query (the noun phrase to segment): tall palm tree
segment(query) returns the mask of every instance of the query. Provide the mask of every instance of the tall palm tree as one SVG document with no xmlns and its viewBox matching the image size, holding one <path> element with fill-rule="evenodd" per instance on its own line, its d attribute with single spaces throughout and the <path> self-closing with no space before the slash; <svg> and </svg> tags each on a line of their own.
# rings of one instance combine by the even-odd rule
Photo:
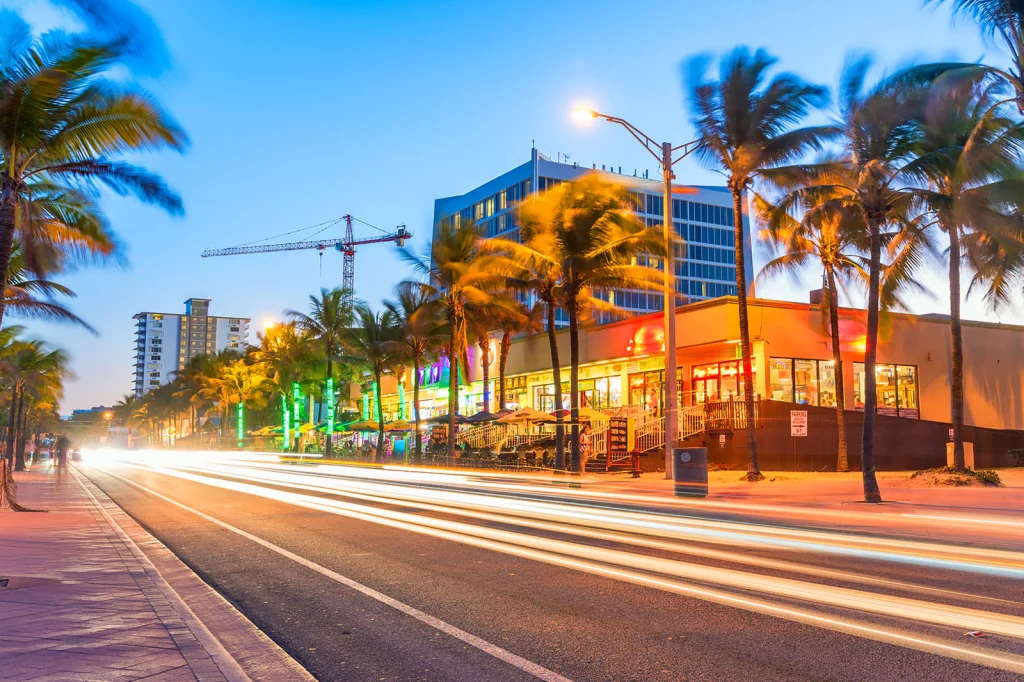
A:
<svg viewBox="0 0 1024 682">
<path fill-rule="evenodd" d="M 510 296 L 495 292 L 488 303 L 484 305 L 468 305 L 467 310 L 467 320 L 468 328 L 480 351 L 480 360 L 483 389 L 483 411 L 490 412 L 493 406 L 493 397 L 491 389 L 490 367 L 494 360 L 491 347 L 491 333 L 502 327 L 506 320 L 515 318 L 520 315 L 518 302 Z M 499 379 L 504 382 L 503 367 Z"/>
<path fill-rule="evenodd" d="M 25 250 L 30 270 L 42 271 L 32 248 L 38 242 L 55 242 L 53 235 L 80 234 L 92 241 L 108 236 L 106 219 L 92 198 L 98 184 L 122 195 L 131 195 L 178 215 L 182 212 L 182 202 L 157 175 L 117 159 L 125 154 L 162 149 L 183 150 L 188 142 L 185 134 L 151 97 L 123 81 L 106 78 L 121 60 L 118 46 L 89 44 L 81 38 L 52 34 L 32 40 L 27 26 L 17 26 L 20 36 L 10 36 L 0 66 L 0 282 L 7 283 L 9 263 L 16 235 Z M 0 300 L 0 324 L 5 307 Z"/>
<path fill-rule="evenodd" d="M 413 415 L 415 432 L 414 441 L 414 455 L 416 463 L 422 463 L 422 443 L 421 420 L 419 406 L 420 370 L 442 347 L 442 335 L 436 309 L 430 305 L 431 293 L 419 282 L 407 280 L 400 283 L 396 289 L 397 297 L 395 301 L 385 301 L 385 304 L 394 316 L 402 330 L 395 342 L 397 354 L 413 366 Z"/>
<path fill-rule="evenodd" d="M 365 303 L 359 303 L 355 310 L 355 324 L 346 336 L 344 341 L 346 349 L 356 363 L 364 365 L 373 375 L 376 398 L 378 429 L 378 439 L 376 449 L 376 458 L 381 458 L 383 454 L 384 440 L 384 425 L 381 385 L 381 380 L 384 374 L 392 371 L 401 358 L 395 343 L 401 330 L 398 318 L 388 309 L 374 313 Z"/>
<path fill-rule="evenodd" d="M 443 223 L 437 229 L 428 251 L 419 255 L 401 251 L 402 256 L 425 280 L 422 285 L 429 298 L 428 306 L 440 317 L 444 319 L 448 334 L 447 352 L 450 364 L 448 417 L 447 457 L 450 464 L 455 457 L 455 429 L 461 364 L 464 378 L 469 376 L 467 355 L 468 337 L 466 321 L 466 309 L 468 304 L 485 305 L 490 302 L 492 295 L 505 281 L 502 275 L 494 270 L 495 258 L 480 251 L 481 232 L 475 225 L 469 225 L 459 228 Z"/>
<path fill-rule="evenodd" d="M 546 259 L 557 274 L 561 302 L 568 315 L 570 344 L 570 446 L 572 471 L 581 472 L 579 440 L 579 330 L 581 319 L 592 310 L 617 310 L 613 304 L 594 293 L 614 289 L 644 288 L 656 290 L 662 288 L 662 275 L 652 268 L 633 265 L 635 255 L 640 251 L 663 256 L 663 247 L 660 232 L 643 226 L 627 208 L 629 199 L 626 188 L 601 181 L 596 175 L 588 175 L 578 180 L 562 184 L 544 194 L 541 200 L 547 206 L 536 213 L 547 216 L 546 220 L 534 222 L 527 211 L 520 228 L 526 244 L 521 248 L 505 245 L 515 261 L 530 248 L 534 230 L 550 232 L 550 251 L 543 253 L 534 251 L 521 260 Z"/>
<path fill-rule="evenodd" d="M 808 211 L 799 221 L 784 211 L 776 211 L 774 206 L 759 196 L 754 198 L 757 212 L 763 223 L 759 237 L 783 252 L 765 264 L 761 272 L 761 277 L 770 277 L 783 273 L 793 273 L 802 270 L 809 262 L 816 261 L 822 266 L 823 293 L 821 307 L 824 325 L 829 330 L 833 356 L 838 438 L 837 471 L 849 471 L 848 446 L 845 419 L 845 396 L 838 313 L 840 285 L 855 279 L 858 283 L 866 284 L 868 274 L 863 266 L 866 229 L 859 213 L 851 210 L 838 210 L 834 207 Z"/>
<path fill-rule="evenodd" d="M 933 92 L 923 120 L 917 156 L 905 168 L 906 175 L 920 181 L 925 186 L 915 192 L 925 203 L 938 228 L 947 235 L 949 242 L 949 264 L 951 352 L 951 410 L 954 450 L 954 467 L 965 469 L 963 437 L 964 412 L 963 347 L 961 311 L 961 269 L 965 264 L 979 274 L 976 283 L 982 282 L 991 266 L 985 257 L 986 245 L 993 242 L 1024 243 L 1024 225 L 1020 218 L 1024 194 L 1024 177 L 1020 165 L 1020 153 L 1024 144 L 1024 136 L 1016 120 L 995 104 L 995 88 L 976 83 L 965 87 L 944 87 Z M 1009 297 L 1003 278 L 987 293 L 991 304 L 996 307 Z"/>
<path fill-rule="evenodd" d="M 9 263 L 7 286 L 4 293 L 4 305 L 14 316 L 58 322 L 66 322 L 82 327 L 96 335 L 96 331 L 91 326 L 59 302 L 55 296 L 76 297 L 75 293 L 64 285 L 34 275 L 27 267 L 20 246 L 16 244 Z"/>
<path fill-rule="evenodd" d="M 260 337 L 260 346 L 252 354 L 254 360 L 263 368 L 276 395 L 280 397 L 284 409 L 291 415 L 294 411 L 294 385 L 306 383 L 314 368 L 314 359 L 309 352 L 308 345 L 298 336 L 295 323 L 277 324 Z M 298 424 L 293 424 L 293 443 L 284 444 L 286 450 L 298 445 Z"/>
<path fill-rule="evenodd" d="M 901 260 L 894 261 L 892 283 L 911 282 L 908 276 L 918 262 L 920 249 L 902 249 L 902 243 L 918 242 L 919 228 L 915 223 L 916 197 L 908 190 L 904 168 L 912 159 L 920 136 L 920 123 L 931 82 L 945 70 L 940 64 L 933 69 L 917 68 L 903 71 L 883 79 L 870 88 L 865 85 L 871 62 L 859 58 L 845 67 L 839 86 L 841 117 L 837 124 L 844 151 L 839 155 L 810 165 L 785 167 L 761 172 L 763 177 L 771 184 L 788 192 L 779 203 L 780 210 L 801 211 L 817 207 L 821 210 L 854 211 L 860 214 L 868 230 L 869 266 L 867 325 L 865 345 L 865 413 L 863 425 L 861 464 L 865 502 L 881 502 L 881 497 L 875 473 L 874 450 L 874 431 L 877 401 L 875 368 L 876 364 L 880 309 L 884 307 L 882 280 L 882 252 L 884 242 L 901 253 Z M 889 290 L 894 292 L 898 287 L 894 284 Z"/>
<path fill-rule="evenodd" d="M 949 74 L 954 77 L 965 75 L 969 78 L 974 78 L 974 72 L 979 68 L 1006 83 L 1012 88 L 1012 98 L 1000 99 L 999 103 L 1015 102 L 1019 112 L 1024 114 L 1024 4 L 1017 0 L 951 0 L 955 17 L 967 16 L 975 21 L 985 36 L 997 39 L 1009 53 L 1010 63 L 1008 68 L 985 65 L 979 66 L 967 64 Z M 926 0 L 926 4 L 942 4 L 945 0 Z"/>
<path fill-rule="evenodd" d="M 309 314 L 291 310 L 285 312 L 298 329 L 310 340 L 320 345 L 326 362 L 324 382 L 321 390 L 323 396 L 333 404 L 334 395 L 327 396 L 329 382 L 334 378 L 334 362 L 344 348 L 345 340 L 349 329 L 353 323 L 353 312 L 347 304 L 347 291 L 339 287 L 331 290 L 321 289 L 319 297 L 309 296 Z M 325 445 L 325 457 L 329 459 L 332 455 L 332 439 L 327 437 Z"/>
<path fill-rule="evenodd" d="M 214 401 L 220 414 L 222 429 L 222 439 L 227 439 L 229 421 L 232 406 L 259 407 L 265 404 L 265 398 L 269 388 L 266 384 L 268 380 L 256 367 L 249 365 L 243 360 L 238 360 L 222 368 L 218 376 L 212 379 L 204 379 L 204 385 L 197 395 L 197 399 Z M 239 441 L 245 433 L 238 433 Z"/>
<path fill-rule="evenodd" d="M 506 370 L 508 357 L 511 349 L 511 344 L 514 334 L 532 334 L 540 331 L 542 326 L 541 320 L 544 313 L 544 306 L 538 305 L 528 308 L 522 303 L 513 306 L 506 314 L 501 316 L 500 323 L 502 334 L 499 346 L 499 410 L 507 410 L 506 379 Z"/>
<path fill-rule="evenodd" d="M 134 421 L 135 414 L 141 405 L 141 401 L 135 393 L 127 393 L 119 401 L 112 406 L 112 410 L 116 418 L 124 427 L 128 429 L 128 436 L 131 440 Z"/>
<path fill-rule="evenodd" d="M 810 150 L 820 149 L 824 141 L 833 131 L 829 128 L 795 128 L 812 109 L 826 105 L 827 93 L 826 88 L 806 83 L 792 73 L 780 73 L 769 78 L 769 72 L 776 60 L 760 49 L 753 54 L 743 47 L 734 50 L 722 59 L 718 81 L 706 81 L 704 59 L 691 61 L 690 98 L 698 141 L 695 153 L 702 162 L 723 172 L 733 199 L 735 261 L 745 414 L 747 426 L 748 466 L 747 479 L 753 481 L 764 479 L 759 469 L 754 426 L 754 393 L 747 301 L 746 261 L 745 246 L 747 242 L 743 227 L 747 191 L 765 169 L 794 161 Z"/>
<path fill-rule="evenodd" d="M 49 388 L 56 390 L 71 374 L 68 368 L 69 362 L 68 356 L 63 350 L 57 349 L 48 350 L 40 340 L 14 341 L 8 355 L 0 360 L 0 372 L 12 388 L 16 401 L 11 413 L 14 417 L 8 423 L 14 428 L 9 428 L 7 436 L 7 455 L 9 460 L 15 456 L 15 447 L 27 406 L 25 401 L 31 398 L 31 393 L 43 391 Z M 22 449 L 14 464 L 15 471 L 23 471 L 25 466 Z"/>
<path fill-rule="evenodd" d="M 535 298 L 538 306 L 542 305 L 545 312 L 544 326 L 547 332 L 553 379 L 553 395 L 556 411 L 562 410 L 563 402 L 560 356 L 557 341 L 556 313 L 559 308 L 562 293 L 559 263 L 548 256 L 554 253 L 555 243 L 554 231 L 550 229 L 554 219 L 557 203 L 543 194 L 532 196 L 520 205 L 517 212 L 519 225 L 527 227 L 522 231 L 523 243 L 501 238 L 490 239 L 481 243 L 481 250 L 499 256 L 496 266 L 510 275 L 510 286 Z M 555 425 L 555 470 L 565 470 L 565 444 L 564 423 L 561 415 Z"/>
</svg>

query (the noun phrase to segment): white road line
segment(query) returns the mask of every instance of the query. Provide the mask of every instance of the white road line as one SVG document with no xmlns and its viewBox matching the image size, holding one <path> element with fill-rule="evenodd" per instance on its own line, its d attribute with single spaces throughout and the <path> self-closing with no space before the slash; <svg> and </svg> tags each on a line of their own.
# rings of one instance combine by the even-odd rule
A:
<svg viewBox="0 0 1024 682">
<path fill-rule="evenodd" d="M 107 470 L 101 469 L 106 474 L 112 476 L 163 500 L 241 536 L 325 576 L 416 619 L 444 633 L 462 641 L 545 682 L 573 682 L 567 678 L 441 620 L 369 587 L 355 581 L 283 548 L 205 513 L 181 503 L 138 483 Z"/>
</svg>

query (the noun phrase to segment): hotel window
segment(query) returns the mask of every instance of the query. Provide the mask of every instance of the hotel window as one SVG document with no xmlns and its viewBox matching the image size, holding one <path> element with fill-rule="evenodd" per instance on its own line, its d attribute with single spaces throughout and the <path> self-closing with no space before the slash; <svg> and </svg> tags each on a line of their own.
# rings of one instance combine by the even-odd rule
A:
<svg viewBox="0 0 1024 682">
<path fill-rule="evenodd" d="M 899 416 L 911 418 L 920 418 L 918 391 L 918 370 L 916 366 L 887 364 L 878 363 L 876 367 L 876 414 Z M 854 363 L 854 401 L 856 410 L 863 410 L 865 406 L 866 378 L 864 363 Z"/>
<path fill-rule="evenodd" d="M 489 217 L 494 214 L 495 210 L 495 202 L 493 197 L 490 197 L 484 202 L 485 206 L 484 213 L 484 217 Z"/>
<path fill-rule="evenodd" d="M 483 202 L 481 202 L 474 205 L 474 220 L 477 221 L 481 220 L 483 217 L 484 207 Z"/>
<path fill-rule="evenodd" d="M 647 195 L 646 213 L 653 215 L 663 215 L 663 197 L 656 195 Z"/>
<path fill-rule="evenodd" d="M 502 191 L 497 194 L 498 202 L 498 210 L 504 210 L 508 207 L 507 200 L 507 191 Z"/>
</svg>

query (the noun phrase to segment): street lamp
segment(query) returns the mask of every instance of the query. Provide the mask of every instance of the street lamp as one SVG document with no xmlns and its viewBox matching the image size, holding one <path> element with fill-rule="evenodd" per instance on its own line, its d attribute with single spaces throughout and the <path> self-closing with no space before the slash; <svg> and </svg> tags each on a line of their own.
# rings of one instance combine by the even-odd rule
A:
<svg viewBox="0 0 1024 682">
<path fill-rule="evenodd" d="M 678 407 L 675 313 L 675 290 L 672 181 L 674 164 L 691 154 L 698 147 L 698 140 L 676 146 L 666 142 L 660 144 L 624 119 L 603 114 L 588 108 L 580 108 L 576 110 L 577 120 L 600 118 L 622 126 L 662 165 L 664 178 L 663 233 L 665 251 L 664 270 L 665 383 L 665 404 L 662 409 L 665 420 L 665 446 L 664 457 L 666 478 L 672 478 L 673 449 L 678 441 Z"/>
</svg>

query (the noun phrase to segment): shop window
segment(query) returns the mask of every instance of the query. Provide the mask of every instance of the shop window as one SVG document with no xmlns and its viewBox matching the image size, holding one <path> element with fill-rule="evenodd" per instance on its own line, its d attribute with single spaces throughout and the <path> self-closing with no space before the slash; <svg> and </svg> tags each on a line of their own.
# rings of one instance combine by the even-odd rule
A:
<svg viewBox="0 0 1024 682">
<path fill-rule="evenodd" d="M 818 393 L 817 360 L 794 360 L 794 402 L 803 405 L 818 405 Z"/>
<path fill-rule="evenodd" d="M 743 378 L 742 361 L 737 360 L 693 366 L 691 372 L 694 403 L 698 403 L 735 400 L 742 398 L 744 386 Z M 753 376 L 756 378 L 757 368 L 756 358 L 751 358 Z"/>
<path fill-rule="evenodd" d="M 793 380 L 792 376 L 793 368 L 793 361 L 789 359 L 771 358 L 769 378 L 770 382 L 769 393 L 771 400 L 787 402 L 793 402 Z"/>
<path fill-rule="evenodd" d="M 823 407 L 835 407 L 837 403 L 837 393 L 834 361 L 818 361 L 819 383 L 819 405 Z"/>
<path fill-rule="evenodd" d="M 878 363 L 876 367 L 876 413 L 913 418 L 920 418 L 918 392 L 918 370 L 916 366 L 886 364 Z M 854 401 L 857 411 L 865 409 L 866 383 L 866 376 L 864 363 L 854 363 Z"/>
</svg>

